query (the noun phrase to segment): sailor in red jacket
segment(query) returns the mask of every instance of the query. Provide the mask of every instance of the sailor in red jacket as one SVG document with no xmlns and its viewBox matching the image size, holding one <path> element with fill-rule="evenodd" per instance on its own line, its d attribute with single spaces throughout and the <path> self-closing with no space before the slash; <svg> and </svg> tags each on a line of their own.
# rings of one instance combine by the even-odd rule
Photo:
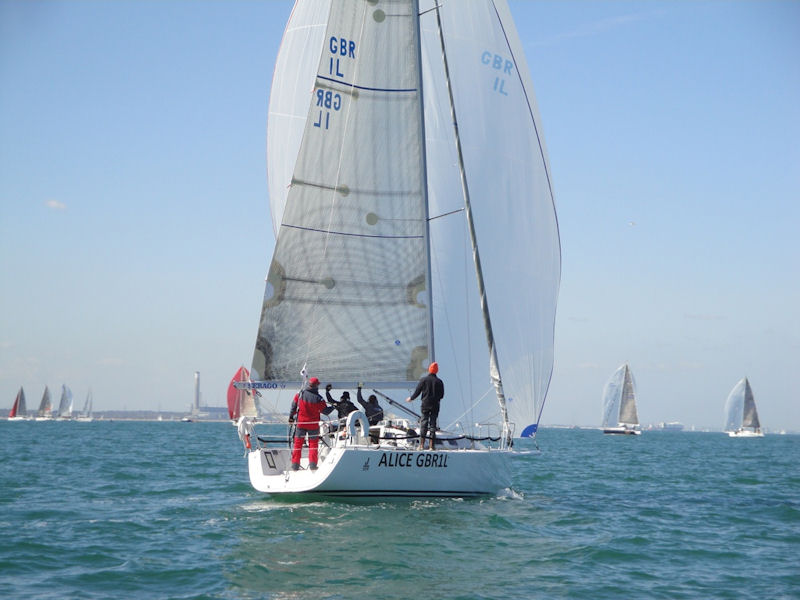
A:
<svg viewBox="0 0 800 600">
<path fill-rule="evenodd" d="M 307 435 L 309 450 L 309 469 L 316 470 L 318 458 L 319 424 L 320 414 L 327 414 L 332 411 L 334 407 L 327 407 L 325 401 L 318 392 L 319 378 L 313 377 L 308 380 L 308 386 L 295 396 L 290 412 L 289 419 L 290 423 L 296 420 L 297 424 L 295 431 L 294 443 L 291 458 L 291 469 L 297 471 L 300 466 L 300 459 L 303 445 Z"/>
</svg>

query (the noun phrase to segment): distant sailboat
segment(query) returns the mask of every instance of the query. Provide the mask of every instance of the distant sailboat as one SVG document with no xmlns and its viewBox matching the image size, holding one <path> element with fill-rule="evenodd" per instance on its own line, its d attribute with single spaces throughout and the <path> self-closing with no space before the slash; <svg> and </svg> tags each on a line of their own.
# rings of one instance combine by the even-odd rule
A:
<svg viewBox="0 0 800 600">
<path fill-rule="evenodd" d="M 37 412 L 36 421 L 46 421 L 53 420 L 51 395 L 47 386 L 46 386 Z"/>
<path fill-rule="evenodd" d="M 763 437 L 752 390 L 747 378 L 745 377 L 736 384 L 727 398 L 725 406 L 726 420 L 725 431 L 731 437 Z"/>
<path fill-rule="evenodd" d="M 21 421 L 28 420 L 26 403 L 24 389 L 21 387 L 16 396 L 15 400 L 8 417 L 8 421 Z"/>
<path fill-rule="evenodd" d="M 62 392 L 58 412 L 58 420 L 71 420 L 73 417 L 73 395 L 69 387 L 65 385 L 62 385 Z"/>
<path fill-rule="evenodd" d="M 258 410 L 256 402 L 256 395 L 259 391 L 252 389 L 240 389 L 234 386 L 237 383 L 250 382 L 250 375 L 249 370 L 242 366 L 236 372 L 230 382 L 227 394 L 227 401 L 229 417 L 234 424 L 238 424 L 239 417 L 248 417 L 254 419 L 258 417 Z"/>
<path fill-rule="evenodd" d="M 93 398 L 91 389 L 89 389 L 86 400 L 84 405 L 83 410 L 76 420 L 83 422 L 90 422 L 94 420 L 92 413 L 93 409 Z"/>
<path fill-rule="evenodd" d="M 636 402 L 635 382 L 629 366 L 626 362 L 617 369 L 605 385 L 603 395 L 603 432 L 609 434 L 619 434 L 640 435 L 639 424 Z"/>
</svg>

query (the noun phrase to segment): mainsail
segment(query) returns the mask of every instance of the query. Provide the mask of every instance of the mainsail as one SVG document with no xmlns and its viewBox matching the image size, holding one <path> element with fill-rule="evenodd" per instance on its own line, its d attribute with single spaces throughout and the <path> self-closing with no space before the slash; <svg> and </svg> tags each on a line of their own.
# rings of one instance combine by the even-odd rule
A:
<svg viewBox="0 0 800 600">
<path fill-rule="evenodd" d="M 314 94 L 308 103 L 302 143 L 299 149 L 269 271 L 252 369 L 254 379 L 296 383 L 303 364 L 329 381 L 352 385 L 363 380 L 385 386 L 408 387 L 420 376 L 431 359 L 430 288 L 428 280 L 427 211 L 422 141 L 422 116 L 416 16 L 406 9 L 386 19 L 367 2 L 349 2 L 329 15 L 323 48 L 318 62 Z"/>
</svg>

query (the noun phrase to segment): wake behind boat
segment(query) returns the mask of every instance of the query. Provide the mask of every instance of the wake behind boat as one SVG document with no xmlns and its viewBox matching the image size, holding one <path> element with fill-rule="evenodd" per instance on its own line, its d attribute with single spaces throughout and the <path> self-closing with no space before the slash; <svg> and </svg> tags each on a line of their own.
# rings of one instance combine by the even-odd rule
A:
<svg viewBox="0 0 800 600">
<path fill-rule="evenodd" d="M 421 451 L 416 416 L 397 413 L 370 427 L 363 412 L 350 413 L 345 422 L 322 425 L 319 468 L 313 471 L 305 453 L 298 471 L 291 470 L 286 437 L 270 438 L 257 433 L 248 416 L 238 420 L 253 486 L 262 492 L 381 496 L 464 496 L 495 493 L 511 484 L 509 460 L 517 423 L 526 434 L 535 435 L 552 373 L 554 317 L 560 274 L 560 248 L 548 161 L 524 53 L 505 0 L 475 0 L 463 3 L 297 0 L 283 38 L 273 78 L 268 129 L 270 200 L 276 242 L 269 270 L 251 370 L 252 381 L 234 381 L 234 387 L 278 395 L 275 412 L 286 412 L 286 401 L 305 385 L 305 370 L 340 390 L 353 390 L 362 382 L 388 401 L 391 390 L 412 390 L 434 360 L 440 364 L 447 384 L 440 419 L 450 424 L 438 430 L 435 450 Z"/>
</svg>

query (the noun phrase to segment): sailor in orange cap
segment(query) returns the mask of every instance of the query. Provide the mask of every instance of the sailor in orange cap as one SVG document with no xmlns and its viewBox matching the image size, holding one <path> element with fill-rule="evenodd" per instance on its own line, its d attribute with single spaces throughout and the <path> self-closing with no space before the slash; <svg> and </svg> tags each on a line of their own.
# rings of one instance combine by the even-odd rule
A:
<svg viewBox="0 0 800 600">
<path fill-rule="evenodd" d="M 435 448 L 435 438 L 440 402 L 444 395 L 444 383 L 437 377 L 438 369 L 438 363 L 432 362 L 429 366 L 427 375 L 421 378 L 413 394 L 405 400 L 409 403 L 421 395 L 420 446 L 420 450 L 425 449 L 425 440 L 430 429 L 431 436 L 430 450 Z"/>
</svg>

